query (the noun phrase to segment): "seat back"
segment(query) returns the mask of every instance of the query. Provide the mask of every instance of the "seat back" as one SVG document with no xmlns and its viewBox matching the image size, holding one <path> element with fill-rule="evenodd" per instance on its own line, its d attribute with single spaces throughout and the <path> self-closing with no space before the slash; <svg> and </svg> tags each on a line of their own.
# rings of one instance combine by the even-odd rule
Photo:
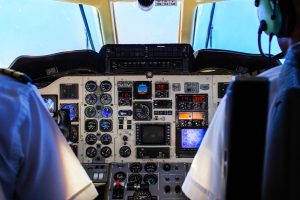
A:
<svg viewBox="0 0 300 200">
<path fill-rule="evenodd" d="M 300 100 L 300 88 L 290 88 L 283 93 L 278 99 L 270 114 L 266 142 L 265 159 L 263 181 L 263 199 L 269 200 L 284 199 L 291 200 L 300 198 L 300 190 L 299 188 L 300 174 Z"/>
<path fill-rule="evenodd" d="M 231 200 L 252 199 L 259 200 L 261 196 L 261 188 L 263 165 L 263 161 L 266 129 L 268 109 L 269 83 L 267 79 L 256 77 L 250 78 L 239 78 L 232 83 L 228 91 L 227 90 L 228 99 L 226 108 L 228 109 L 226 112 L 227 117 L 226 128 L 226 136 L 228 140 L 227 180 L 226 189 L 226 199 Z"/>
<path fill-rule="evenodd" d="M 299 115 L 300 111 L 300 57 L 299 44 L 296 44 L 287 54 L 278 79 L 278 88 L 277 95 L 274 99 L 274 103 L 270 109 L 269 114 L 266 143 L 264 169 L 263 174 L 262 197 L 267 200 L 272 199 L 288 199 L 286 200 L 300 199 L 300 191 L 299 187 L 300 173 L 300 119 Z"/>
</svg>

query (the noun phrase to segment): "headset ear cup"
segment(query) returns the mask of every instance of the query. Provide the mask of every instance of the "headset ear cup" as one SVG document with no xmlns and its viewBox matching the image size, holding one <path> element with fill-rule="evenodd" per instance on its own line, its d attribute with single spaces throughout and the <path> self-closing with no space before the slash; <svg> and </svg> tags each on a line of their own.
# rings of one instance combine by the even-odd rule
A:
<svg viewBox="0 0 300 200">
<path fill-rule="evenodd" d="M 277 35 L 281 32 L 282 22 L 282 15 L 280 9 L 280 7 L 274 3 L 276 1 L 272 0 L 259 0 L 258 7 L 258 16 L 260 21 L 265 21 L 267 25 L 266 29 L 264 30 L 266 34 L 270 35 L 271 34 Z"/>
</svg>

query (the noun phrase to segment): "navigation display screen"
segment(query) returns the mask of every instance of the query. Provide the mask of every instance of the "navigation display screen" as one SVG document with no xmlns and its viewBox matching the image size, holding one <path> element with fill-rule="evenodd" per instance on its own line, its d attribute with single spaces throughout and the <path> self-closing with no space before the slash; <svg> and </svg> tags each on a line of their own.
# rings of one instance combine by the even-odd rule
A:
<svg viewBox="0 0 300 200">
<path fill-rule="evenodd" d="M 141 128 L 141 134 L 142 132 L 141 139 L 143 144 L 164 144 L 165 142 L 165 126 L 157 125 L 143 125 Z"/>
<path fill-rule="evenodd" d="M 183 149 L 188 148 L 199 148 L 199 147 L 206 132 L 206 129 L 182 129 L 181 132 L 181 146 Z"/>
</svg>

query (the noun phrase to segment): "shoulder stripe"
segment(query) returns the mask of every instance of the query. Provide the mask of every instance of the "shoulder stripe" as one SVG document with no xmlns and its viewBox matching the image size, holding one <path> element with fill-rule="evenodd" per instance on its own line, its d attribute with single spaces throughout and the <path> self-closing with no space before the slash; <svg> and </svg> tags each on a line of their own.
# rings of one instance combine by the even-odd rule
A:
<svg viewBox="0 0 300 200">
<path fill-rule="evenodd" d="M 32 82 L 32 79 L 28 76 L 25 74 L 21 72 L 15 71 L 11 69 L 6 69 L 0 68 L 0 74 L 3 74 L 11 77 L 21 82 L 26 83 Z"/>
</svg>

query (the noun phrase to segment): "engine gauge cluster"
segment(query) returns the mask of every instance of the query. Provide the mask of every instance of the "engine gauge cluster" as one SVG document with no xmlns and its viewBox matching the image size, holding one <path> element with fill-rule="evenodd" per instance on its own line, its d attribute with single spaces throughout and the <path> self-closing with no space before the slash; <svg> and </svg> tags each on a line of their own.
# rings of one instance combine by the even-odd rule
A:
<svg viewBox="0 0 300 200">
<path fill-rule="evenodd" d="M 86 147 L 87 145 L 86 158 L 84 155 L 84 162 L 109 162 L 115 158 L 113 157 L 114 145 L 112 135 L 113 128 L 114 124 L 113 119 L 113 91 L 113 84 L 110 80 L 102 79 L 95 78 L 84 81 L 84 88 L 83 93 L 85 101 L 83 105 L 84 120 L 85 142 Z M 91 149 L 96 149 L 99 154 L 95 155 L 91 153 Z M 89 158 L 93 158 L 97 155 L 96 159 L 87 159 Z"/>
</svg>

